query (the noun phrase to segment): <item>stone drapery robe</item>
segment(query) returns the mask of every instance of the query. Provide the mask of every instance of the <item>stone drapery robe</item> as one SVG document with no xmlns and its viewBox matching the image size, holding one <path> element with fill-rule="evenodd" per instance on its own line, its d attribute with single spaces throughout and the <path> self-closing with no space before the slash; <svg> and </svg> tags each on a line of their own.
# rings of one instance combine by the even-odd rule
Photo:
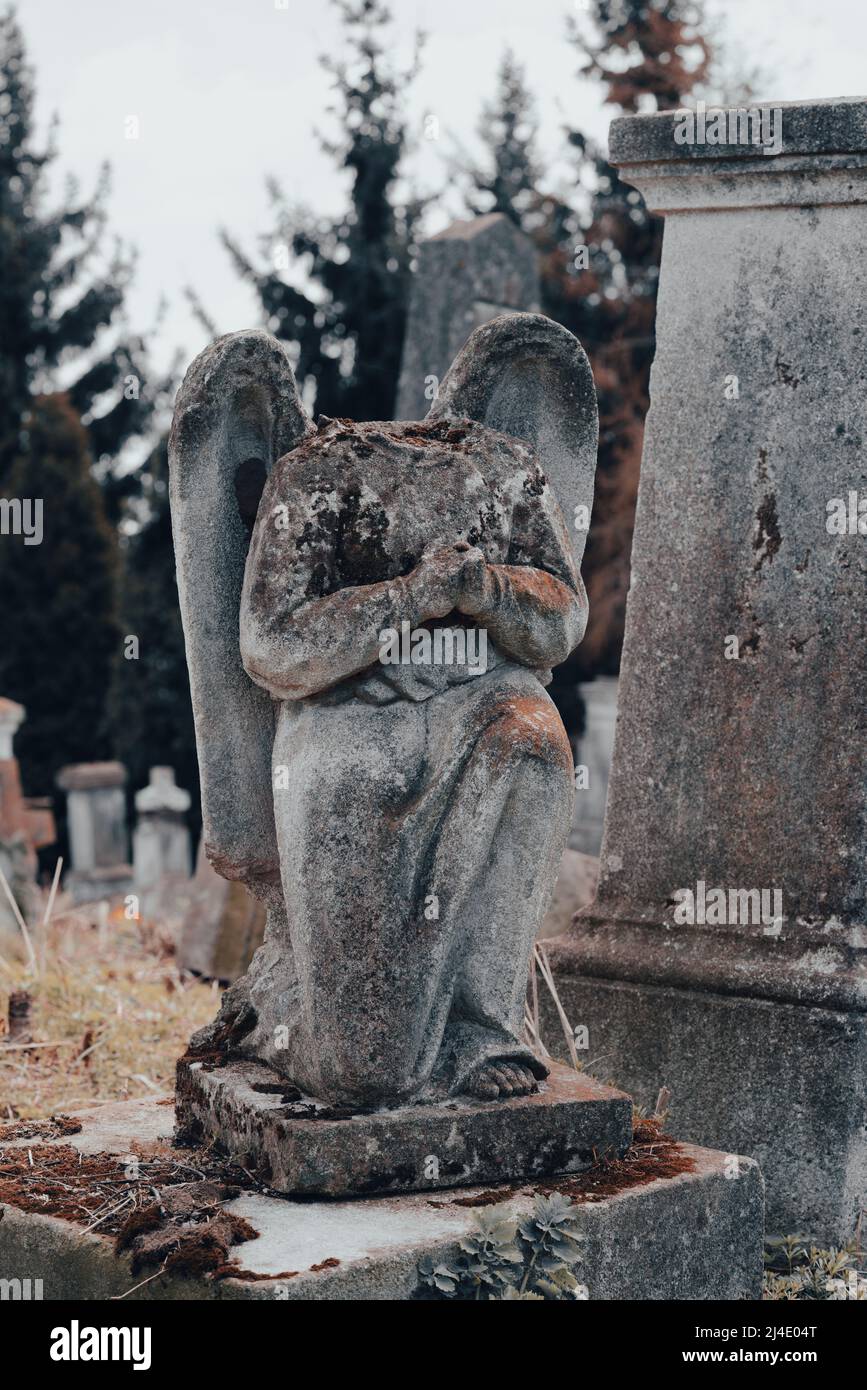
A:
<svg viewBox="0 0 867 1390">
<path fill-rule="evenodd" d="M 306 1092 L 327 1101 L 369 1106 L 455 1094 L 478 1064 L 488 1059 L 521 1059 L 540 1077 L 546 1070 L 520 1040 L 528 960 L 568 833 L 573 797 L 572 754 L 556 709 L 543 688 L 551 667 L 566 658 L 584 633 L 587 607 L 562 514 L 529 444 L 467 420 L 456 423 L 359 425 L 332 420 L 275 464 L 262 497 L 246 566 L 240 624 L 245 671 L 279 703 L 273 757 L 275 817 L 287 920 L 270 937 L 251 973 L 251 999 L 260 1016 L 248 1042 L 250 1055 L 266 1056 Z M 487 633 L 487 670 L 474 676 L 465 666 L 383 665 L 378 658 L 384 630 L 425 624 L 414 573 L 424 554 L 462 541 L 484 552 L 495 594 L 487 611 L 472 618 L 456 613 L 427 623 L 428 628 L 476 624 Z M 273 1051 L 274 1030 L 284 1030 L 280 1051 Z"/>
</svg>

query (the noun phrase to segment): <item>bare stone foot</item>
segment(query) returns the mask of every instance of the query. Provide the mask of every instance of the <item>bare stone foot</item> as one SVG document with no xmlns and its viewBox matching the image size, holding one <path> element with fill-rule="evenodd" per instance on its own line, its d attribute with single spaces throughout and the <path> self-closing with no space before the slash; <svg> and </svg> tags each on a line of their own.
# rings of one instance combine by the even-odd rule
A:
<svg viewBox="0 0 867 1390">
<path fill-rule="evenodd" d="M 465 1093 L 484 1100 L 494 1100 L 535 1093 L 538 1089 L 538 1083 L 530 1067 L 522 1063 L 511 1061 L 494 1061 L 486 1063 L 476 1069 L 468 1079 L 464 1089 Z"/>
</svg>

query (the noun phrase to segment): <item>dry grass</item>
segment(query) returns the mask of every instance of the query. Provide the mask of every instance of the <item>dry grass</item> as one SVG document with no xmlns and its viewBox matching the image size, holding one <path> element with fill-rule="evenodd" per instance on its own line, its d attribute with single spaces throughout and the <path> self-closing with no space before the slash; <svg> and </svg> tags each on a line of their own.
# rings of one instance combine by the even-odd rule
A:
<svg viewBox="0 0 867 1390">
<path fill-rule="evenodd" d="M 49 1046 L 11 1046 L 0 1036 L 0 1124 L 17 1119 L 40 1119 L 81 1104 L 143 1096 L 173 1090 L 176 1058 L 184 1052 L 190 1033 L 215 1016 L 219 1002 L 217 987 L 178 971 L 173 931 L 159 924 L 126 920 L 121 908 L 109 914 L 104 906 L 64 911 L 60 900 L 47 927 L 32 929 L 35 968 L 7 957 L 0 971 L 0 1035 L 5 1035 L 10 991 L 26 989 L 33 999 L 30 1030 L 33 1042 Z"/>
<path fill-rule="evenodd" d="M 570 1064 L 576 1071 L 584 1070 L 577 1054 L 574 1029 L 569 1021 L 559 997 L 546 949 L 542 943 L 537 941 L 534 945 L 530 966 L 527 997 L 525 1002 L 523 1040 L 533 1053 L 546 1065 L 554 1060 L 541 1036 L 539 998 L 539 981 L 540 977 L 554 1004 L 569 1054 Z"/>
</svg>

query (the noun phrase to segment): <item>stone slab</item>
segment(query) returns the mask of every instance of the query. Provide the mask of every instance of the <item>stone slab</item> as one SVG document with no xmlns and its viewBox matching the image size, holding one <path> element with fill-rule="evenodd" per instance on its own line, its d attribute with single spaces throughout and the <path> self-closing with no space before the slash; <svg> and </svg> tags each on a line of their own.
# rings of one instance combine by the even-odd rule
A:
<svg viewBox="0 0 867 1390">
<path fill-rule="evenodd" d="M 787 102 L 766 101 L 746 103 L 748 108 L 782 112 L 782 156 L 847 154 L 867 152 L 867 103 L 862 97 Z M 748 160 L 763 156 L 752 145 L 676 144 L 674 135 L 678 114 L 675 110 L 645 114 L 639 118 L 625 116 L 612 121 L 609 137 L 609 156 L 614 165 L 667 160 Z M 721 104 L 708 109 L 729 110 L 729 104 Z"/>
<path fill-rule="evenodd" d="M 668 1125 L 680 1137 L 751 1156 L 759 1162 L 767 1185 L 767 1227 L 777 1235 L 804 1234 L 826 1245 L 850 1240 L 860 1209 L 867 1205 L 867 1022 L 865 1015 L 699 991 L 584 977 L 570 972 L 559 944 L 556 962 L 558 994 L 571 1023 L 588 1028 L 590 1057 L 600 1057 L 599 1074 L 629 1088 L 637 1104 L 652 1107 L 662 1086 L 672 1091 Z M 546 999 L 541 999 L 544 1035 L 552 1050 L 557 1050 L 561 1024 Z"/>
<path fill-rule="evenodd" d="M 143 1275 L 132 1276 L 129 1254 L 115 1255 L 113 1240 L 72 1223 L 0 1204 L 0 1279 L 43 1280 L 43 1300 L 104 1300 L 124 1294 L 129 1301 L 199 1300 L 374 1301 L 409 1300 L 418 1295 L 418 1262 L 425 1256 L 452 1262 L 459 1254 L 459 1242 L 475 1228 L 473 1198 L 480 1208 L 489 1195 L 470 1188 L 457 1193 L 421 1194 L 341 1202 L 315 1201 L 247 1194 L 228 1203 L 228 1209 L 250 1221 L 259 1236 L 232 1248 L 243 1278 L 219 1280 L 160 1277 L 142 1285 Z M 761 1175 L 755 1163 L 740 1159 L 733 1176 L 730 1156 L 684 1145 L 681 1151 L 693 1160 L 693 1170 L 579 1206 L 576 1226 L 584 1238 L 581 1274 L 592 1300 L 650 1300 L 759 1299 L 763 1243 Z M 83 1131 L 57 1141 L 87 1152 L 128 1153 L 131 1136 L 169 1148 L 173 1113 L 163 1099 L 115 1103 L 79 1113 Z M 513 1216 L 530 1209 L 534 1189 L 529 1185 L 502 1195 Z"/>
<path fill-rule="evenodd" d="M 293 1088 L 273 1070 L 257 1062 L 235 1062 L 209 1069 L 201 1062 L 180 1062 L 178 1069 L 178 1129 L 197 1140 L 205 1135 L 219 1139 L 229 1153 L 276 1191 L 307 1195 L 337 1196 L 420 1191 L 475 1184 L 505 1182 L 583 1170 L 601 1155 L 622 1154 L 631 1143 L 632 1105 L 628 1096 L 558 1064 L 537 1094 L 494 1101 L 476 1101 L 463 1096 L 437 1105 L 419 1105 L 332 1118 L 305 1118 L 318 1103 L 307 1099 L 287 1104 L 282 1097 Z"/>
</svg>

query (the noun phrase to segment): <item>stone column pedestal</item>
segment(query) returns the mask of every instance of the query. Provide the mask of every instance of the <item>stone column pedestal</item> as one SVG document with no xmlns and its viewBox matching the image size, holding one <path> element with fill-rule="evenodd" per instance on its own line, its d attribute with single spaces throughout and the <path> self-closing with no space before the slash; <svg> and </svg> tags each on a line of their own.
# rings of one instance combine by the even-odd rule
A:
<svg viewBox="0 0 867 1390">
<path fill-rule="evenodd" d="M 72 870 L 66 877 L 66 886 L 71 892 L 75 903 L 95 901 L 130 893 L 133 888 L 132 868 L 128 861 L 128 843 L 124 787 L 127 776 L 125 768 L 118 761 L 70 765 L 62 769 L 57 777 L 57 785 L 67 793 L 67 803 Z"/>
<path fill-rule="evenodd" d="M 677 144 L 677 113 L 624 118 L 611 127 L 611 157 L 652 208 L 666 216 L 651 393 L 639 494 L 615 745 L 597 899 L 553 949 L 561 997 L 573 1025 L 586 1024 L 602 1074 L 648 1102 L 664 1084 L 673 1092 L 671 1127 L 682 1138 L 756 1156 L 767 1179 L 769 1229 L 844 1240 L 852 1233 L 867 1179 L 867 509 L 865 342 L 867 338 L 867 101 L 784 104 L 780 153 L 748 145 Z"/>
</svg>

